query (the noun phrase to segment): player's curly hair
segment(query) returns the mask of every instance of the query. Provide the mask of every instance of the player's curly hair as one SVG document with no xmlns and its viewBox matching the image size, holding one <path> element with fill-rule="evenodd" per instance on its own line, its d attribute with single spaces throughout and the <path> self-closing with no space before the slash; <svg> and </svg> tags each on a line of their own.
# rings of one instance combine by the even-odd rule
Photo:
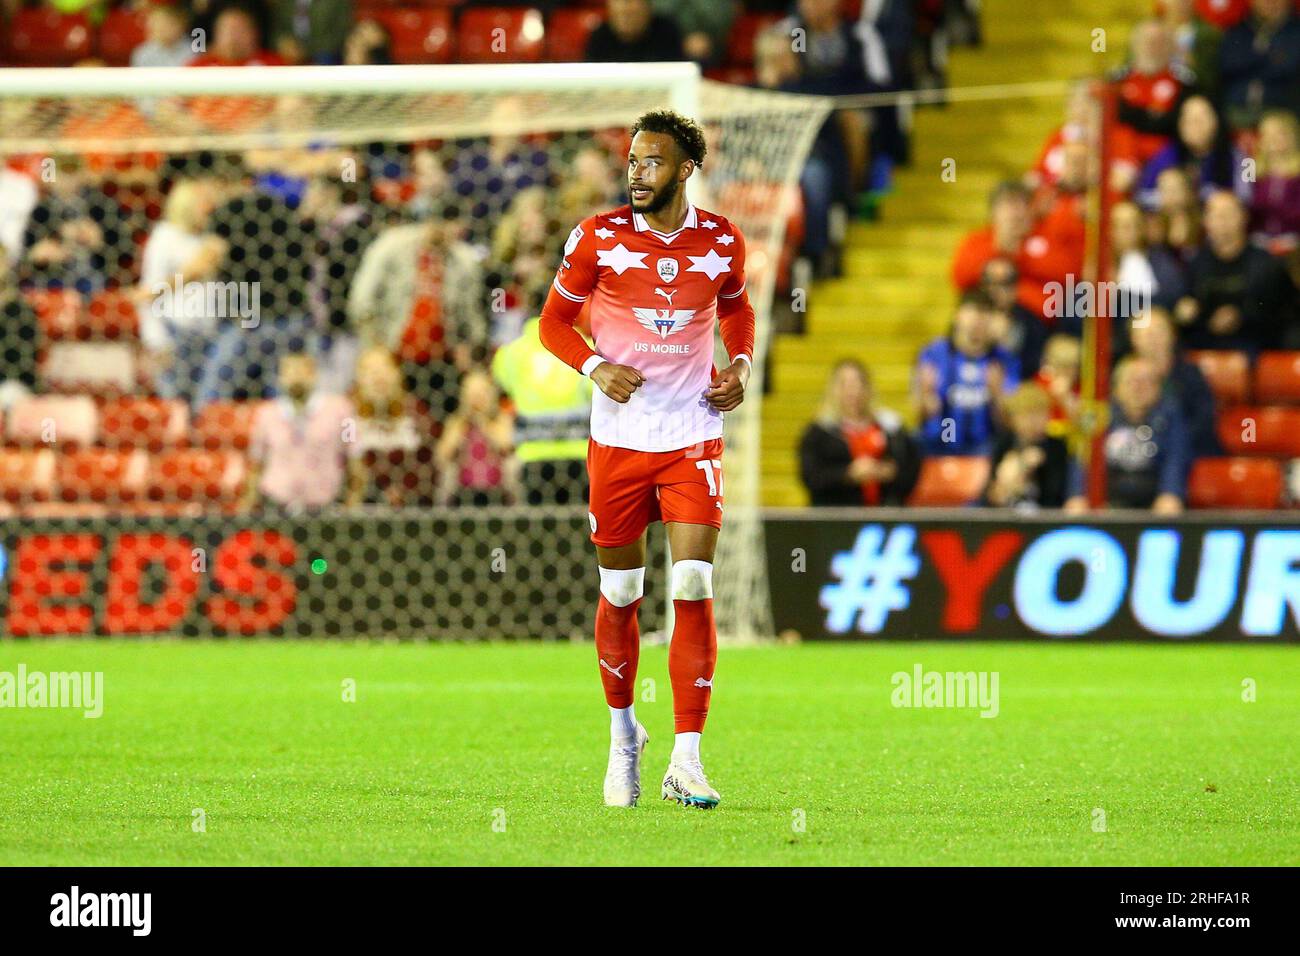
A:
<svg viewBox="0 0 1300 956">
<path fill-rule="evenodd" d="M 707 151 L 704 133 L 700 125 L 693 120 L 670 109 L 659 109 L 649 111 L 641 115 L 631 129 L 632 137 L 641 132 L 670 135 L 688 159 L 692 159 L 697 167 L 701 167 Z"/>
</svg>

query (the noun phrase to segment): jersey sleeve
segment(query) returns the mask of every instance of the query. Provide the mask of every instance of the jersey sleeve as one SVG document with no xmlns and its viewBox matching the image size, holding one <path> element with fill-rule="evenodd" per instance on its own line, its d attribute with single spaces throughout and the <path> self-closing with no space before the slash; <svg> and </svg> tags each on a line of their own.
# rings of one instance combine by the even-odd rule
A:
<svg viewBox="0 0 1300 956">
<path fill-rule="evenodd" d="M 587 219 L 575 226 L 565 242 L 562 259 L 541 314 L 539 333 L 543 345 L 565 363 L 584 374 L 589 374 L 602 360 L 573 325 L 597 282 L 597 271 L 592 232 L 593 220 Z"/>
<path fill-rule="evenodd" d="M 743 360 L 752 367 L 752 359 L 755 341 L 755 315 L 747 294 L 745 269 L 746 251 L 745 240 L 740 230 L 733 225 L 729 225 L 736 241 L 730 247 L 732 251 L 731 270 L 718 292 L 717 309 L 721 338 L 732 362 Z"/>
</svg>

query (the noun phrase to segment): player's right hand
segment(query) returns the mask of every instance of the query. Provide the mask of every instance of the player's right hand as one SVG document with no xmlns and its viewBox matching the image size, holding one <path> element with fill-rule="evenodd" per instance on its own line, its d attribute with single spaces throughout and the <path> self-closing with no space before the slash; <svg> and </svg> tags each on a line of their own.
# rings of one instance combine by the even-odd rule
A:
<svg viewBox="0 0 1300 956">
<path fill-rule="evenodd" d="M 604 362 L 591 371 L 591 379 L 602 391 L 606 396 L 619 403 L 626 403 L 632 395 L 645 381 L 644 377 L 635 367 Z"/>
</svg>

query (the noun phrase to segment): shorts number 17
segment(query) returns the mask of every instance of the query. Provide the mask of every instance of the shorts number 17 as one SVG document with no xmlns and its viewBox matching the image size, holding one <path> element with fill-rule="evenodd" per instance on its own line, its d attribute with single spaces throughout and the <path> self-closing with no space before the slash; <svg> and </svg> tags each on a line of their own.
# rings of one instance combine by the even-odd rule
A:
<svg viewBox="0 0 1300 956">
<path fill-rule="evenodd" d="M 723 494 L 722 471 L 722 464 L 720 460 L 701 460 L 696 462 L 696 468 L 703 471 L 707 480 L 709 495 L 719 498 Z"/>
</svg>

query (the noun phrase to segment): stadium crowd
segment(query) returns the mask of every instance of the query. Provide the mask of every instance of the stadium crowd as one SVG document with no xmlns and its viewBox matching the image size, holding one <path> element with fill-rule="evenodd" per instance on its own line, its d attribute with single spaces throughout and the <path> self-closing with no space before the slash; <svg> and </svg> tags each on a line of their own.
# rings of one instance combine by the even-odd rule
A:
<svg viewBox="0 0 1300 956">
<path fill-rule="evenodd" d="M 305 476 L 325 475 L 328 502 L 401 504 L 570 501 L 581 495 L 586 386 L 530 351 L 529 323 L 547 292 L 556 245 L 572 221 L 622 200 L 620 136 L 494 137 L 471 141 L 251 150 L 237 154 L 0 156 L 0 409 L 4 410 L 3 498 L 12 505 L 319 506 Z M 1080 83 L 1058 128 L 1018 181 L 1001 184 L 989 199 L 989 223 L 961 241 L 951 271 L 961 297 L 948 335 L 926 347 L 916 364 L 913 429 L 872 401 L 869 370 L 848 362 L 833 370 L 822 411 L 800 444 L 801 471 L 814 505 L 924 501 L 927 482 L 938 480 L 992 506 L 1085 506 L 1079 465 L 1086 194 L 1101 175 L 1119 201 L 1110 209 L 1109 271 L 1119 295 L 1106 460 L 1111 505 L 1169 510 L 1215 501 L 1216 468 L 1244 469 L 1280 501 L 1284 437 L 1297 431 L 1284 402 L 1297 400 L 1300 256 L 1300 16 L 1288 0 L 1161 0 L 1133 34 L 1128 62 L 1112 80 L 1119 112 L 1102 172 L 1086 140 L 1088 85 Z M 592 61 L 696 59 L 713 78 L 795 93 L 843 94 L 943 85 L 943 46 L 978 38 L 978 24 L 961 0 L 679 2 L 610 0 L 603 4 L 267 2 L 0 1 L 0 60 L 19 64 L 248 65 L 583 59 Z M 837 111 L 819 133 L 802 176 L 797 256 L 813 275 L 837 275 L 843 216 L 864 212 L 909 151 L 905 123 L 892 108 Z M 256 324 L 218 318 L 208 304 L 156 291 L 176 277 L 259 288 Z M 355 419 L 359 429 L 347 455 L 312 447 L 310 436 Z M 67 450 L 54 459 L 32 446 L 56 406 Z M 796 55 L 788 39 L 794 26 L 806 30 L 807 49 Z M 506 56 L 489 46 L 495 28 L 511 37 Z M 355 184 L 337 176 L 348 162 L 360 170 Z M 503 118 L 521 106 L 500 100 Z"/>
<path fill-rule="evenodd" d="M 583 465 L 590 383 L 541 354 L 533 324 L 553 276 L 555 251 L 572 222 L 622 201 L 623 135 L 497 136 L 474 140 L 178 154 L 0 156 L 0 313 L 0 396 L 5 445 L 0 472 L 4 503 L 31 513 L 270 508 L 301 510 L 332 504 L 564 503 L 586 494 Z M 941 82 L 940 33 L 961 1 L 905 0 L 863 5 L 827 1 L 609 0 L 604 4 L 402 4 L 346 2 L 104 2 L 0 0 L 0 61 L 22 65 L 203 66 L 583 59 L 594 62 L 695 59 L 713 78 L 798 92 L 861 92 Z M 808 226 L 797 249 L 819 272 L 836 269 L 830 208 L 852 206 L 907 150 L 897 118 L 888 110 L 826 124 L 803 183 Z M 799 25 L 809 32 L 809 56 L 774 68 L 770 39 Z M 147 101 L 100 120 L 93 133 L 127 134 L 147 123 Z M 250 300 L 219 304 L 185 294 L 192 284 L 237 288 Z M 503 121 L 519 116 L 521 105 L 507 97 L 494 106 Z M 497 27 L 509 38 L 504 51 L 485 45 Z M 41 427 L 58 423 L 57 455 Z"/>
<path fill-rule="evenodd" d="M 1155 14 L 1134 29 L 1127 63 L 1110 78 L 1116 121 L 1107 137 L 1105 170 L 1088 144 L 1089 83 L 1080 82 L 1063 118 L 1021 180 L 1000 184 L 990 197 L 988 224 L 963 238 L 952 261 L 952 279 L 961 296 L 947 335 L 927 345 L 916 362 L 912 399 L 919 428 L 909 433 L 896 413 L 873 405 L 868 371 L 852 361 L 839 364 L 831 376 L 822 413 L 806 432 L 801 447 L 801 472 L 814 504 L 902 503 L 931 497 L 919 460 L 948 458 L 934 473 L 949 483 L 948 496 L 999 506 L 1088 508 L 1083 470 L 1078 463 L 1086 406 L 1080 396 L 1083 321 L 1104 294 L 1112 318 L 1114 364 L 1103 446 L 1108 506 L 1176 514 L 1189 504 L 1271 506 L 1294 496 L 1285 464 L 1297 455 L 1295 402 L 1300 401 L 1300 17 L 1290 0 L 1157 0 Z M 1104 177 L 1110 193 L 1108 287 L 1083 283 L 1088 185 Z"/>
</svg>

